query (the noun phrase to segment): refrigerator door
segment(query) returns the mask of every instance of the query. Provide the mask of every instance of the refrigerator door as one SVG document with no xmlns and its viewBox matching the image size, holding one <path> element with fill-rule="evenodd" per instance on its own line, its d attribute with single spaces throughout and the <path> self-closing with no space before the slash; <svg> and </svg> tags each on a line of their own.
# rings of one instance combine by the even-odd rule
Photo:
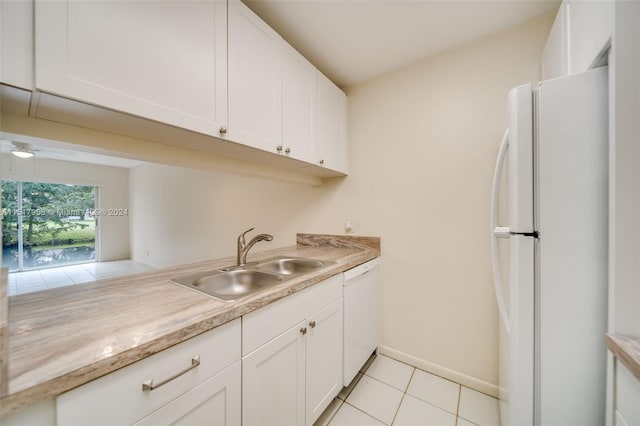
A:
<svg viewBox="0 0 640 426">
<path fill-rule="evenodd" d="M 494 175 L 490 221 L 492 232 L 491 246 L 495 289 L 499 314 L 499 392 L 501 421 L 503 425 L 524 425 L 529 426 L 533 424 L 533 336 L 534 320 L 533 316 L 534 272 L 534 245 L 536 240 L 529 234 L 533 234 L 533 99 L 531 84 L 517 87 L 510 91 L 508 98 L 509 108 L 509 127 L 500 149 Z M 508 228 L 497 225 L 497 197 L 503 156 L 507 165 Z"/>
<path fill-rule="evenodd" d="M 605 387 L 606 353 L 603 337 L 606 332 L 608 217 L 608 71 L 606 67 L 567 77 L 539 83 L 536 99 L 537 133 L 537 221 L 539 225 L 539 275 L 537 285 L 537 350 L 539 354 L 538 381 L 540 425 L 605 425 Z"/>
<path fill-rule="evenodd" d="M 525 84 L 511 90 L 508 95 L 509 111 L 509 139 L 508 172 L 509 226 L 511 232 L 518 233 L 530 233 L 534 232 L 533 215 L 533 198 L 534 194 L 533 183 L 533 98 L 531 84 Z"/>
<path fill-rule="evenodd" d="M 503 425 L 531 426 L 534 422 L 534 316 L 535 246 L 539 240 L 530 236 L 520 235 L 512 235 L 510 239 L 509 261 L 510 265 L 509 288 L 510 323 L 511 327 L 508 346 L 503 349 L 500 341 L 500 354 L 507 352 L 509 364 L 508 368 L 503 367 L 503 358 L 500 359 L 500 368 L 508 372 L 508 410 L 502 410 L 508 412 L 508 419 L 502 421 Z"/>
</svg>

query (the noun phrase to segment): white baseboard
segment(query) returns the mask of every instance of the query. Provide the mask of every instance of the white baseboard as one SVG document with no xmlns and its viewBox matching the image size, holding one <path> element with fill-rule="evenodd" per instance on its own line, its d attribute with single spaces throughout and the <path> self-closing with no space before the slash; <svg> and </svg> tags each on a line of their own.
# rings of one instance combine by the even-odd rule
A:
<svg viewBox="0 0 640 426">
<path fill-rule="evenodd" d="M 436 375 L 459 383 L 467 387 L 496 398 L 498 397 L 498 386 L 465 374 L 416 357 L 383 345 L 379 345 L 379 352 L 384 355 Z"/>
</svg>

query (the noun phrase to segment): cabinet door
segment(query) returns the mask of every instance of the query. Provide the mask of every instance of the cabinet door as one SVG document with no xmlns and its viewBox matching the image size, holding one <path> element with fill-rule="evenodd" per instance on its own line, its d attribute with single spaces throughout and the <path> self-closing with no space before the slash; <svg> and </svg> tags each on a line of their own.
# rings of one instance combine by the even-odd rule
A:
<svg viewBox="0 0 640 426">
<path fill-rule="evenodd" d="M 282 133 L 282 145 L 284 149 L 284 154 L 297 159 L 311 163 L 315 163 L 314 136 L 316 89 L 315 78 L 316 68 L 291 47 L 287 45 L 284 50 L 282 66 Z"/>
<path fill-rule="evenodd" d="M 30 90 L 33 88 L 33 3 L 29 1 L 0 1 L 0 82 L 10 85 Z"/>
<path fill-rule="evenodd" d="M 346 142 L 346 95 L 326 77 L 318 72 L 317 75 L 317 127 L 316 138 L 317 163 L 330 169 L 347 173 Z"/>
<path fill-rule="evenodd" d="M 229 138 L 234 141 L 261 149 L 274 152 L 281 143 L 282 131 L 281 121 L 282 113 L 282 66 L 281 47 L 284 42 L 279 35 L 243 4 L 238 0 L 230 0 L 228 4 L 228 54 L 229 76 Z"/>
<path fill-rule="evenodd" d="M 615 399 L 614 406 L 616 418 L 616 425 L 640 425 L 640 381 L 620 362 L 615 360 Z"/>
<path fill-rule="evenodd" d="M 225 0 L 174 0 L 147 2 L 132 1 L 36 0 L 35 29 L 36 87 L 43 91 L 211 135 L 220 136 L 219 129 L 227 123 L 226 4 Z"/>
<path fill-rule="evenodd" d="M 544 48 L 541 60 L 541 72 L 542 80 L 546 80 L 569 75 L 568 56 L 568 26 L 567 7 L 565 2 L 560 7 Z"/>
<path fill-rule="evenodd" d="M 569 73 L 574 74 L 588 70 L 599 60 L 602 53 L 608 46 L 612 31 L 612 15 L 613 1 L 608 0 L 590 1 L 568 1 L 568 13 L 570 22 L 569 29 Z"/>
<path fill-rule="evenodd" d="M 56 399 L 56 425 L 61 426 L 109 426 L 135 423 L 165 406 L 240 360 L 241 348 L 241 319 L 236 319 L 118 370 L 59 395 Z M 151 390 L 142 386 L 150 380 L 156 384 L 169 379 L 165 384 Z M 193 359 L 198 355 L 200 363 L 192 369 Z"/>
<path fill-rule="evenodd" d="M 208 426 L 219 425 L 241 425 L 241 362 L 239 361 L 181 396 L 135 424 L 136 426 L 183 425 L 204 425 Z"/>
<path fill-rule="evenodd" d="M 342 358 L 343 336 L 343 299 L 341 298 L 308 318 L 307 323 L 308 332 L 306 339 L 307 366 L 306 387 L 306 425 L 312 425 L 342 388 Z"/>
<path fill-rule="evenodd" d="M 304 424 L 305 418 L 305 339 L 302 331 L 307 323 L 303 321 L 243 358 L 242 363 L 242 416 L 244 425 L 271 425 L 275 426 Z"/>
</svg>

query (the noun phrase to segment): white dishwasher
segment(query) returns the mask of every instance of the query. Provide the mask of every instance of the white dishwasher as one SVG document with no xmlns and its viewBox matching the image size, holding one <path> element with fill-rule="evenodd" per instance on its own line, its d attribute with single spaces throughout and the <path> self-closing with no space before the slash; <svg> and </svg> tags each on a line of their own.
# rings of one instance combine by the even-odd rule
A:
<svg viewBox="0 0 640 426">
<path fill-rule="evenodd" d="M 379 344 L 379 307 L 380 273 L 379 269 L 380 259 L 379 257 L 344 272 L 344 297 L 343 301 L 344 329 L 343 385 L 347 386 L 355 377 L 358 372 Z"/>
</svg>

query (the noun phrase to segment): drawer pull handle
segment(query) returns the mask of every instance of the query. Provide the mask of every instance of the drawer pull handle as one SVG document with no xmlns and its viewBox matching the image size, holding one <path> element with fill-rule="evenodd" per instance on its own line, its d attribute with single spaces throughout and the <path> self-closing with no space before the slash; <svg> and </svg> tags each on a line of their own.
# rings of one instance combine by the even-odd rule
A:
<svg viewBox="0 0 640 426">
<path fill-rule="evenodd" d="M 310 323 L 309 321 L 309 325 L 311 328 L 315 328 L 316 326 L 316 321 L 311 321 Z"/>
<path fill-rule="evenodd" d="M 156 384 L 155 385 L 153 379 L 149 379 L 142 384 L 142 391 L 151 391 L 164 385 L 186 373 L 191 370 L 200 365 L 200 356 L 196 356 L 191 359 L 191 366 L 176 374 Z"/>
</svg>

